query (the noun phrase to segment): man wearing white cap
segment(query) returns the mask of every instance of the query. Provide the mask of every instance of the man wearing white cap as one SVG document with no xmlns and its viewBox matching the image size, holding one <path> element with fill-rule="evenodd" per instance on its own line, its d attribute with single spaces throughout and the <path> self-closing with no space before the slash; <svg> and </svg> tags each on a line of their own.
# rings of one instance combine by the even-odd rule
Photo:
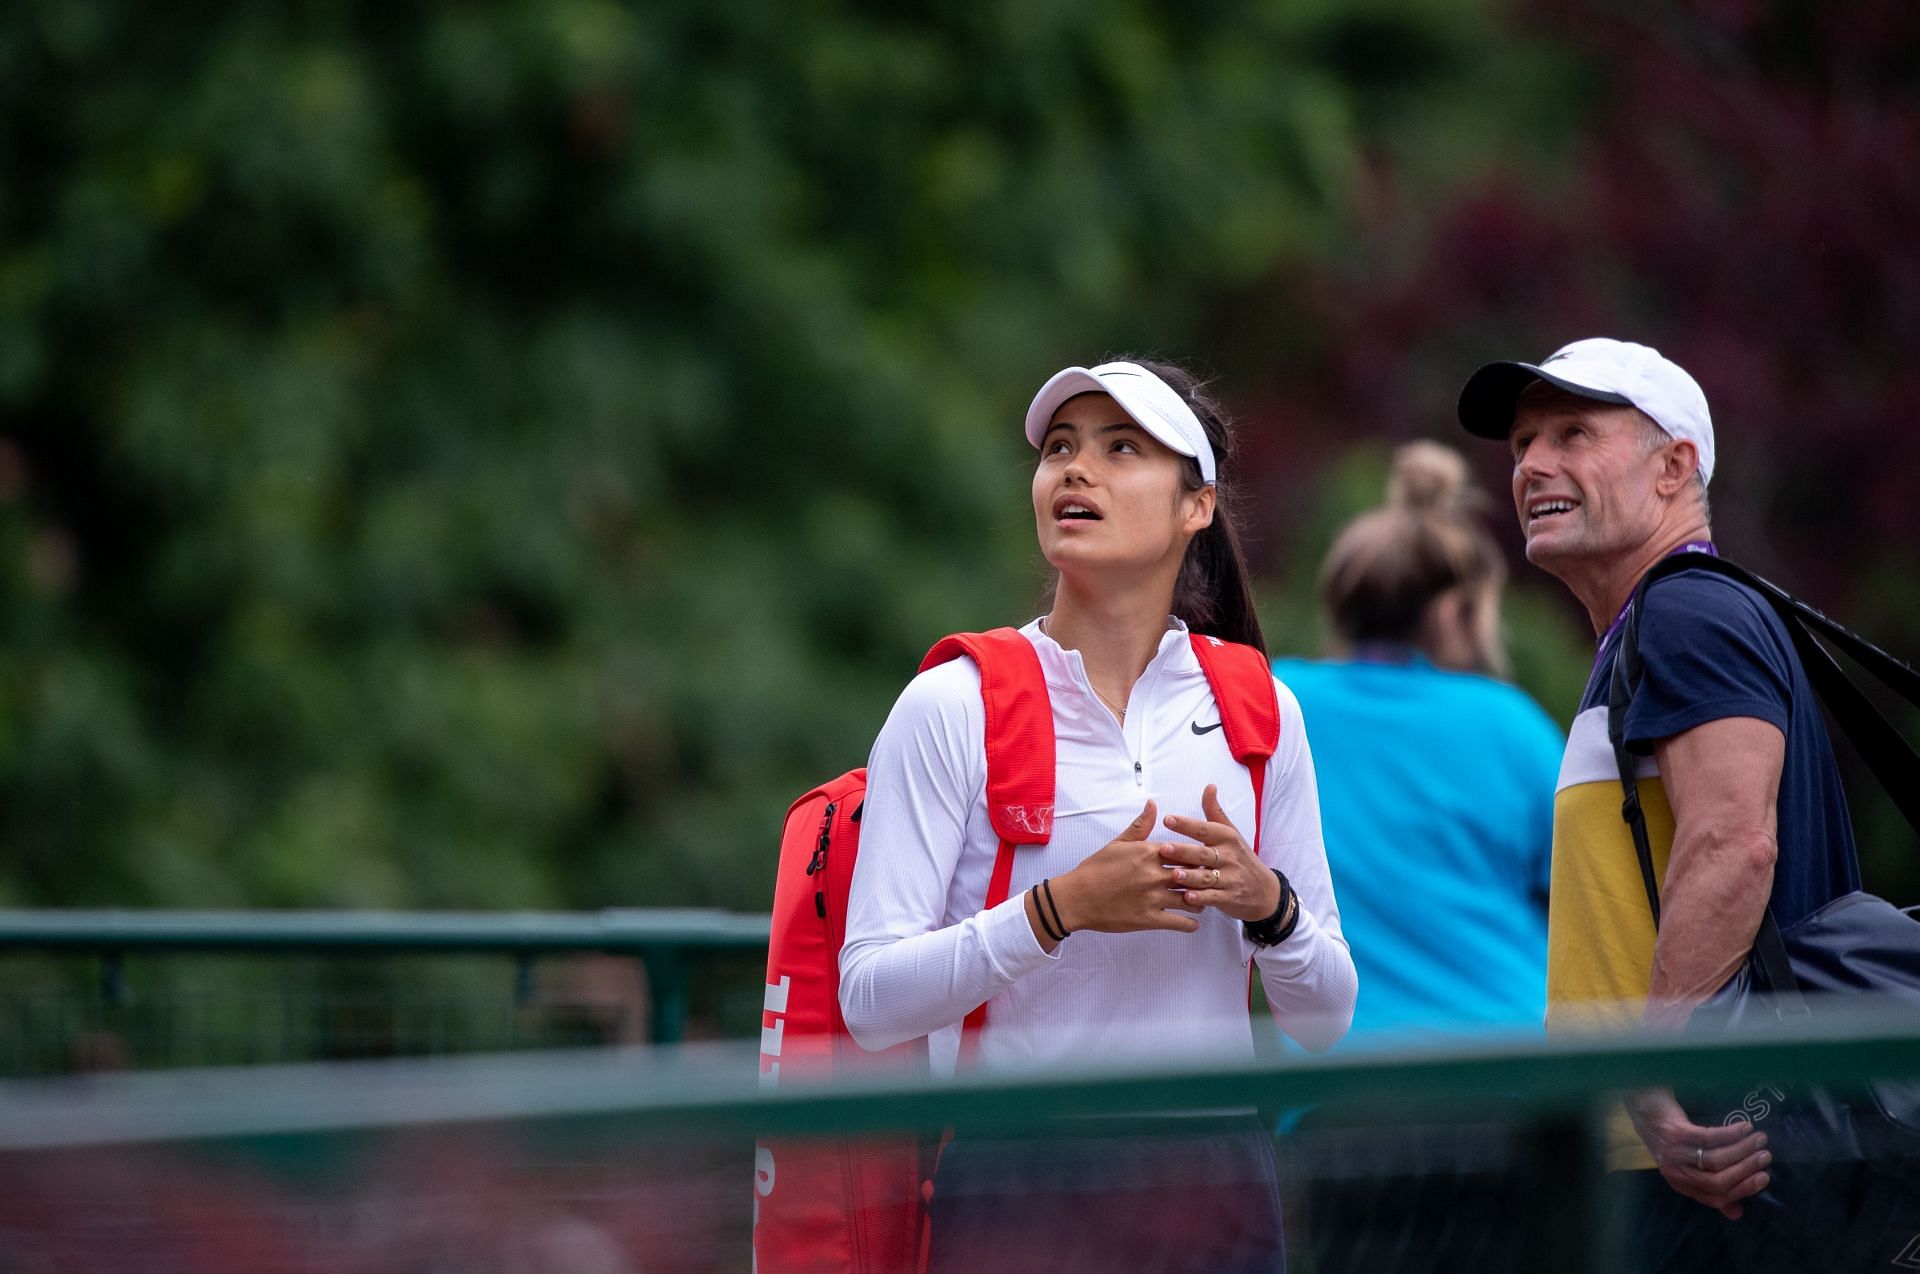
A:
<svg viewBox="0 0 1920 1274">
<path fill-rule="evenodd" d="M 1622 818 L 1620 776 L 1607 731 L 1608 697 L 1625 609 L 1640 579 L 1660 560 L 1678 553 L 1714 553 L 1706 489 L 1715 467 L 1715 436 L 1705 397 L 1692 376 L 1648 346 L 1597 337 L 1573 342 L 1539 363 L 1501 362 L 1480 368 L 1460 394 L 1458 418 L 1475 435 L 1508 441 L 1514 462 L 1512 489 L 1529 561 L 1564 581 L 1587 610 L 1600 644 L 1558 778 L 1549 913 L 1548 1027 L 1630 1021 L 1675 1027 L 1743 965 L 1767 908 L 1784 927 L 1858 885 L 1850 823 L 1825 725 L 1791 639 L 1770 606 L 1745 586 L 1711 572 L 1682 570 L 1650 586 L 1638 624 L 1644 672 L 1625 717 L 1627 747 L 1634 754 L 1662 906 L 1657 933 L 1630 830 Z M 1696 1125 L 1668 1089 L 1634 1095 L 1608 1149 L 1611 1168 L 1636 1171 L 1647 1207 L 1641 1255 L 1649 1269 L 1719 1268 L 1746 1200 L 1770 1185 L 1767 1138 L 1747 1125 Z M 1658 1187 L 1654 1167 L 1677 1194 Z"/>
</svg>

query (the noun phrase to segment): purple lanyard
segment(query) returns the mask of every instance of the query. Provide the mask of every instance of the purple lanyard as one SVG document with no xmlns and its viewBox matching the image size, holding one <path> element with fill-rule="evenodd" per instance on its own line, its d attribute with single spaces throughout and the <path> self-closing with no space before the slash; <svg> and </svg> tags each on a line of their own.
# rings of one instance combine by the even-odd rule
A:
<svg viewBox="0 0 1920 1274">
<path fill-rule="evenodd" d="M 1598 639 L 1594 668 L 1598 669 L 1601 655 L 1608 641 L 1622 625 L 1632 605 L 1632 593 L 1618 614 Z M 1700 553 L 1712 556 L 1718 556 L 1717 548 L 1711 541 L 1699 540 L 1685 543 L 1672 550 L 1666 556 L 1670 557 L 1685 553 Z"/>
</svg>

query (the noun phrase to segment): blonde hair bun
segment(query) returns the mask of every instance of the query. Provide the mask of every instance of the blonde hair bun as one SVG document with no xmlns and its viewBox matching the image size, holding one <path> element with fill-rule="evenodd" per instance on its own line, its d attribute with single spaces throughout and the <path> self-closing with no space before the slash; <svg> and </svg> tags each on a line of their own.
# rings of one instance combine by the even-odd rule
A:
<svg viewBox="0 0 1920 1274">
<path fill-rule="evenodd" d="M 1466 463 L 1459 452 L 1450 447 L 1430 441 L 1416 441 L 1395 449 L 1387 484 L 1387 507 L 1419 513 L 1467 511 L 1479 505 L 1479 492 L 1470 485 Z"/>
</svg>

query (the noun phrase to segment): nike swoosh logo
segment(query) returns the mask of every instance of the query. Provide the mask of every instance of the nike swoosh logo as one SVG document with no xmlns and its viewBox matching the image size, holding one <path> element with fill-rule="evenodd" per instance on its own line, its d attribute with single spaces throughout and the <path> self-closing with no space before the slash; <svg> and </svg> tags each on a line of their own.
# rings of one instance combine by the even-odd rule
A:
<svg viewBox="0 0 1920 1274">
<path fill-rule="evenodd" d="M 1191 731 L 1196 735 L 1203 735 L 1212 731 L 1222 728 L 1224 722 L 1216 722 L 1204 727 L 1197 722 L 1191 723 Z"/>
</svg>

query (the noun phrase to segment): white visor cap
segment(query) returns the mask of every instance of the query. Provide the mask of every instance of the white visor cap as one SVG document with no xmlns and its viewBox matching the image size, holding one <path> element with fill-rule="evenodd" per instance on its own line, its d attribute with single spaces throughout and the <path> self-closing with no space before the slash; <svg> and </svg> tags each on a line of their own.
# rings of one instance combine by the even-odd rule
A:
<svg viewBox="0 0 1920 1274">
<path fill-rule="evenodd" d="M 1116 361 L 1089 368 L 1069 367 L 1053 375 L 1034 397 L 1025 417 L 1025 430 L 1030 443 L 1038 449 L 1060 404 L 1084 392 L 1108 394 L 1134 422 L 1176 453 L 1196 460 L 1205 484 L 1214 485 L 1217 481 L 1215 456 L 1200 421 L 1179 394 L 1152 372 L 1132 362 Z"/>
<path fill-rule="evenodd" d="M 1465 428 L 1482 436 L 1504 440 L 1511 431 L 1518 397 L 1527 384 L 1538 378 L 1576 396 L 1635 407 L 1660 426 L 1672 438 L 1694 444 L 1702 483 L 1710 482 L 1715 463 L 1715 438 L 1707 401 L 1699 385 L 1687 372 L 1649 346 L 1606 338 L 1587 338 L 1565 345 L 1537 365 L 1517 362 L 1490 364 L 1476 372 L 1463 391 L 1458 411 Z"/>
</svg>

